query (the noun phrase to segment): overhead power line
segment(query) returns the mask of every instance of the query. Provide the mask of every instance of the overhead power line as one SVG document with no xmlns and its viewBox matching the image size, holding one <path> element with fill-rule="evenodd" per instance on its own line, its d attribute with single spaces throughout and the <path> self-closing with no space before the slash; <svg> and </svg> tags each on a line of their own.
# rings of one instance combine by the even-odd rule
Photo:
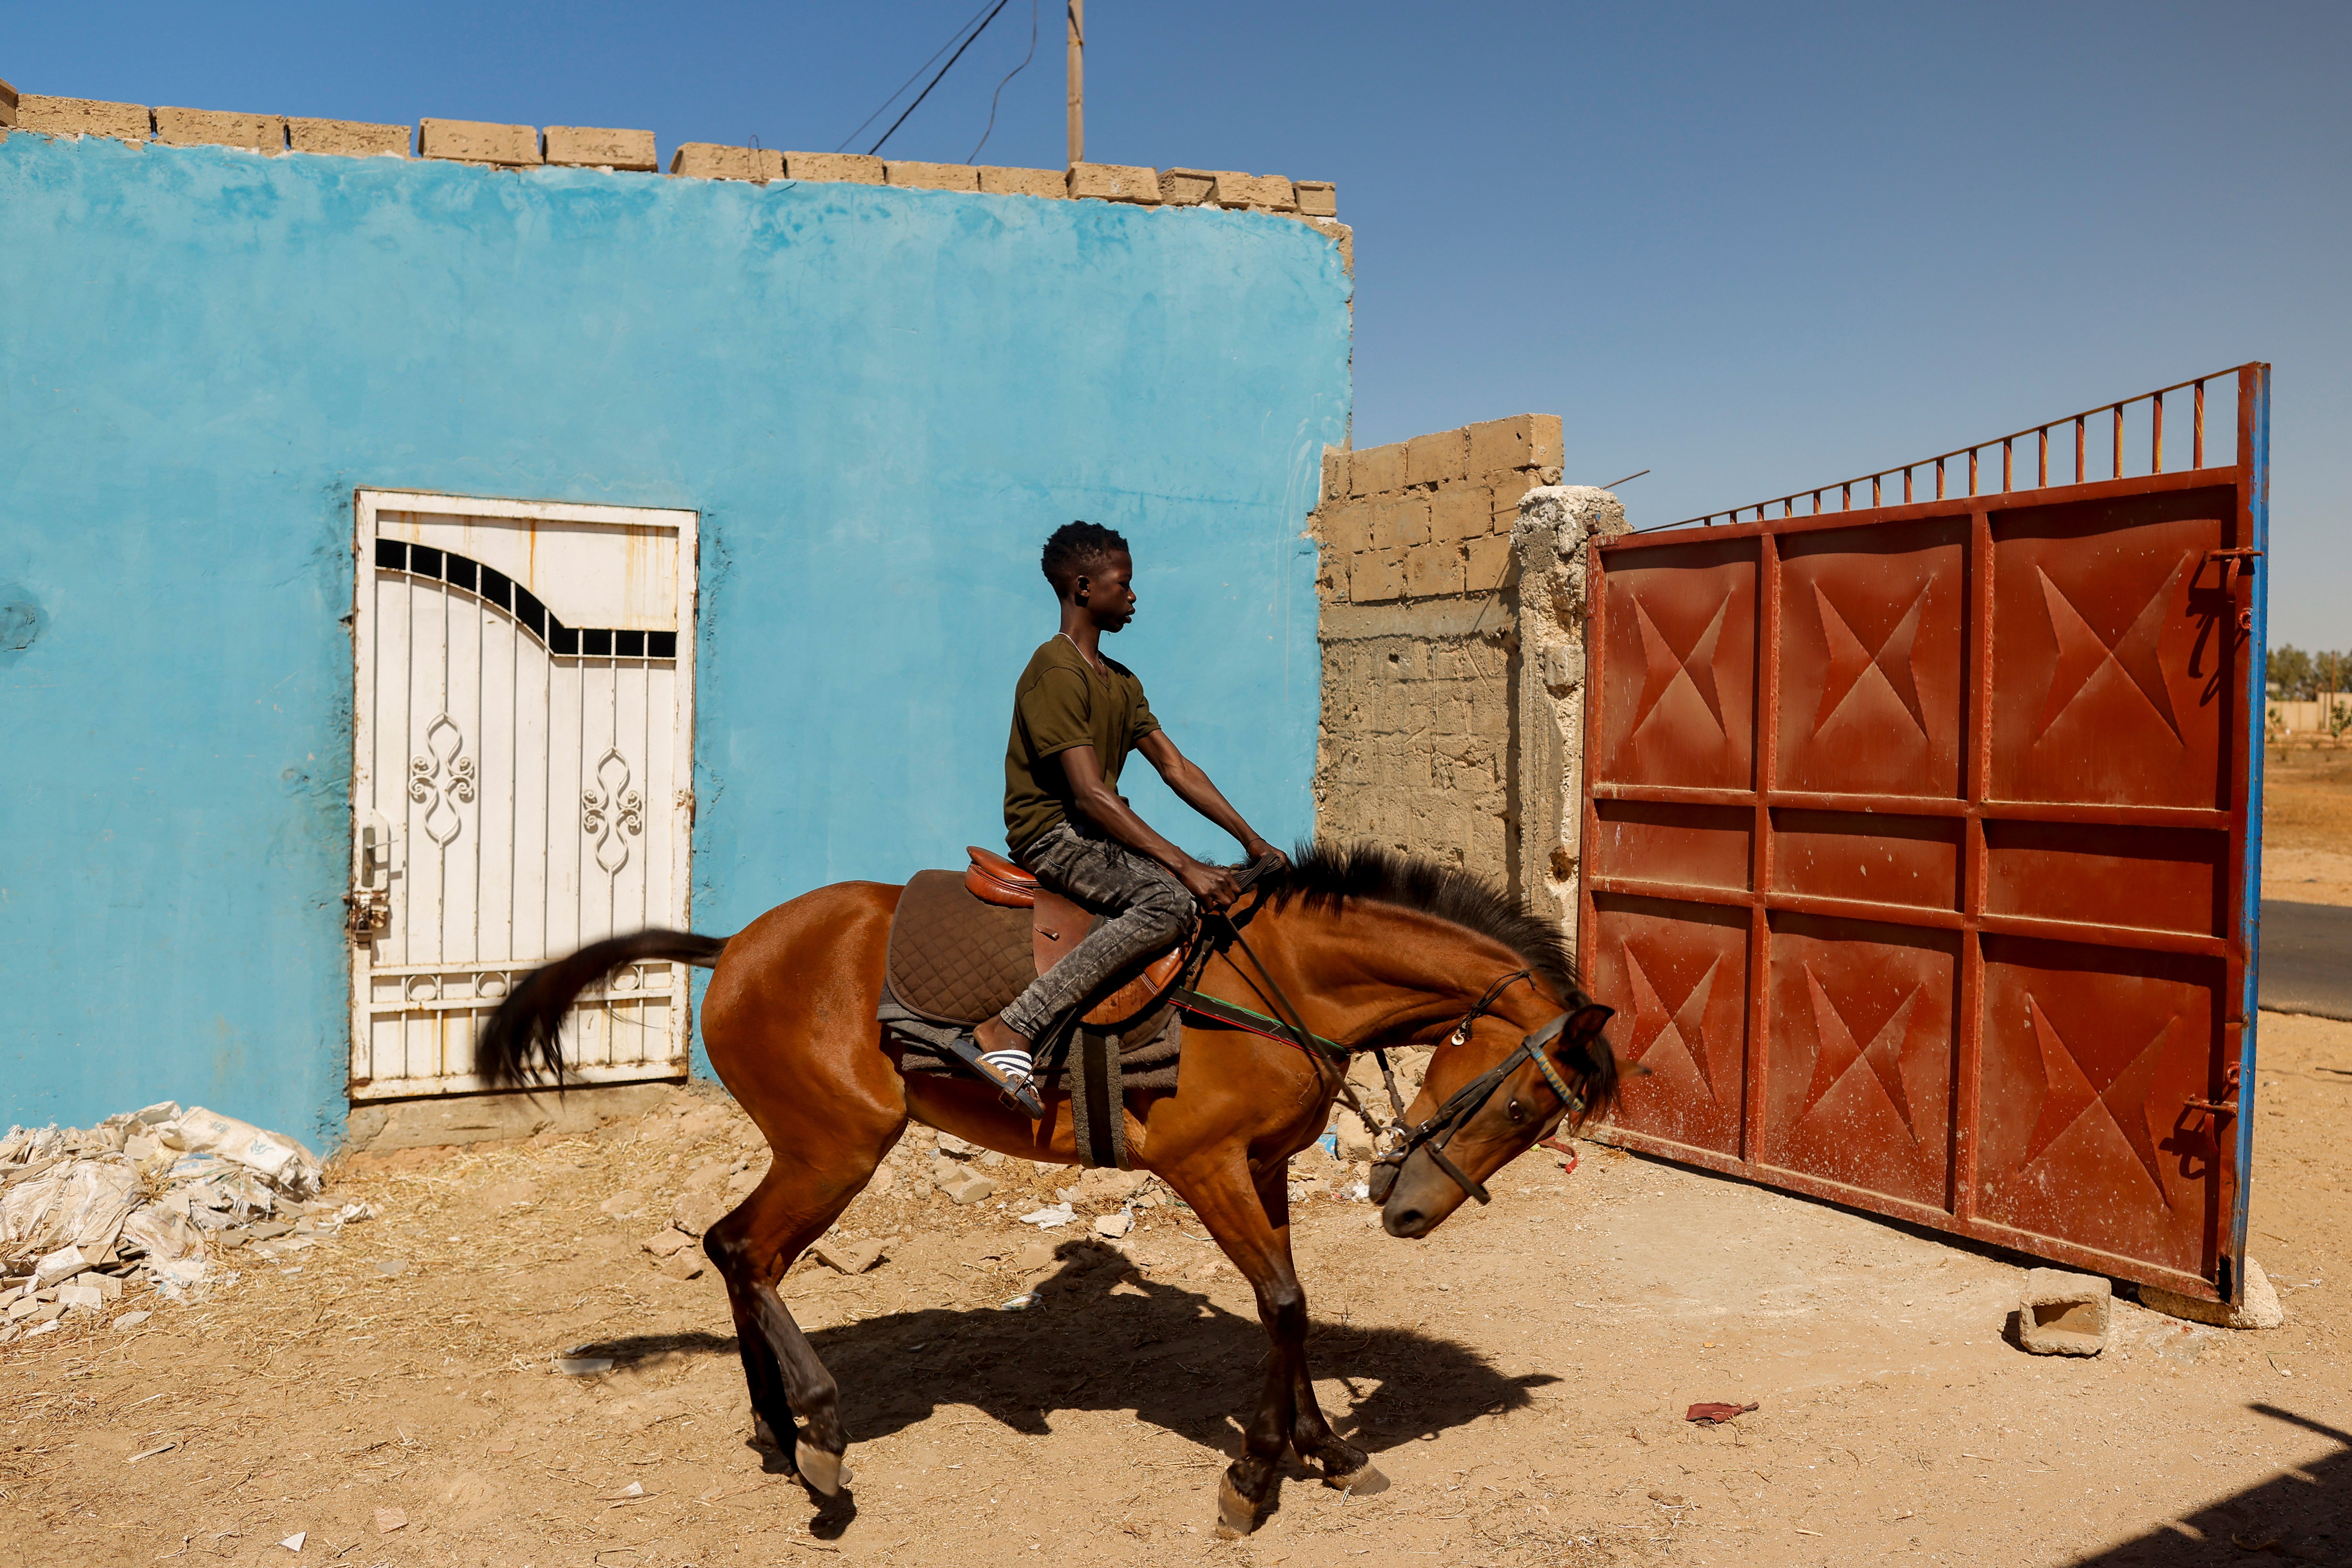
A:
<svg viewBox="0 0 2352 1568">
<path fill-rule="evenodd" d="M 869 154 L 877 153 L 952 68 L 961 56 L 1003 10 L 1009 0 L 997 0 L 993 6 L 915 99 L 869 150 Z"/>
<path fill-rule="evenodd" d="M 1037 37 L 1038 0 L 1033 0 L 1032 33 L 1027 54 L 1000 82 L 992 96 L 989 119 L 981 139 L 966 161 L 967 164 L 973 163 L 992 133 L 1003 89 L 1034 59 Z"/>
<path fill-rule="evenodd" d="M 940 58 L 956 46 L 975 25 L 985 25 L 982 18 L 990 9 L 984 3 L 981 9 L 958 28 L 944 43 L 873 111 L 845 136 L 835 151 L 843 151 L 876 119 L 887 110 Z"/>
</svg>

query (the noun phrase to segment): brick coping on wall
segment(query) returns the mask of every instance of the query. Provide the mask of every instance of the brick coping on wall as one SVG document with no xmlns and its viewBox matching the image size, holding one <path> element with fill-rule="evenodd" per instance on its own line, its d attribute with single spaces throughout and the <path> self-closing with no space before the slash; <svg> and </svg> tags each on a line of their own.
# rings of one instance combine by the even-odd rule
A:
<svg viewBox="0 0 2352 1568">
<path fill-rule="evenodd" d="M 425 118 L 415 128 L 394 125 L 58 98 L 19 92 L 0 80 L 0 138 L 11 128 L 51 135 L 110 137 L 136 144 L 236 147 L 268 154 L 411 157 L 511 170 L 547 167 L 652 173 L 658 169 L 654 132 L 640 130 L 527 126 Z M 1083 163 L 1064 171 L 924 163 L 856 154 L 806 153 L 688 142 L 675 149 L 667 171 L 671 177 L 771 183 L 830 182 L 968 194 L 1104 201 L 1152 207 L 1203 206 L 1297 218 L 1334 237 L 1351 261 L 1351 234 L 1337 221 L 1335 184 L 1235 172 Z"/>
</svg>

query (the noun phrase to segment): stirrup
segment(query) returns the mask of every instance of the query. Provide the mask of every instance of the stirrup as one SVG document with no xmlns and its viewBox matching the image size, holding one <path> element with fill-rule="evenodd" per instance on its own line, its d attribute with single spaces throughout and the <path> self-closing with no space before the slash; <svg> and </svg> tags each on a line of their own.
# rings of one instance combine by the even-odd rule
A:
<svg viewBox="0 0 2352 1568">
<path fill-rule="evenodd" d="M 1033 1120 L 1043 1120 L 1045 1108 L 1033 1074 L 1023 1074 L 1016 1079 L 1006 1074 L 985 1060 L 975 1036 L 968 1031 L 957 1036 L 950 1043 L 952 1052 L 976 1073 L 1001 1091 L 1012 1103 Z"/>
</svg>

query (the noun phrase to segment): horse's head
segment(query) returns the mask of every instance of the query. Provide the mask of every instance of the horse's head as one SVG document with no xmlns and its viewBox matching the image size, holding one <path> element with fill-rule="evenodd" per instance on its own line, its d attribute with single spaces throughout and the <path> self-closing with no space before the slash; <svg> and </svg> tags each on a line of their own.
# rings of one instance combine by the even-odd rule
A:
<svg viewBox="0 0 2352 1568">
<path fill-rule="evenodd" d="M 1613 1107 L 1618 1090 L 1618 1066 L 1612 1047 L 1601 1032 L 1612 1010 L 1573 992 L 1554 1032 L 1543 1022 L 1532 1026 L 1496 1012 L 1476 1020 L 1464 1042 L 1437 1047 L 1418 1097 L 1407 1111 L 1411 1143 L 1381 1205 L 1382 1226 L 1393 1237 L 1423 1237 L 1471 1195 L 1486 1202 L 1485 1181 L 1564 1122 L 1573 1128 Z"/>
</svg>

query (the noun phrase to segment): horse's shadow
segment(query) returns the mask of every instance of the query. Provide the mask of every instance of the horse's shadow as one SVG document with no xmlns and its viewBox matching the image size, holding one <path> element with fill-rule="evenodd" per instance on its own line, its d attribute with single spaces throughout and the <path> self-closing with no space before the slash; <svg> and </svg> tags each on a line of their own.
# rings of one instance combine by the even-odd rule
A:
<svg viewBox="0 0 2352 1568">
<path fill-rule="evenodd" d="M 929 1419 L 943 1406 L 968 1405 L 1018 1433 L 1047 1435 L 1056 1413 L 1135 1410 L 1136 1419 L 1234 1458 L 1242 1451 L 1239 1419 L 1254 1406 L 1268 1347 L 1257 1319 L 1224 1310 L 1200 1292 L 1151 1279 L 1110 1249 L 1075 1240 L 1059 1248 L 1060 1269 L 1034 1289 L 1026 1310 L 931 1308 L 882 1314 L 808 1335 L 839 1385 L 844 1420 L 855 1443 L 894 1435 Z M 1324 1321 L 1310 1331 L 1308 1357 L 1336 1432 L 1373 1454 L 1530 1403 L 1530 1390 L 1559 1381 L 1548 1373 L 1507 1375 L 1469 1345 L 1409 1330 Z M 616 1337 L 577 1351 L 625 1363 L 675 1355 L 734 1355 L 733 1335 L 690 1333 Z M 1348 1390 L 1344 1403 L 1328 1397 L 1332 1381 Z"/>
</svg>

